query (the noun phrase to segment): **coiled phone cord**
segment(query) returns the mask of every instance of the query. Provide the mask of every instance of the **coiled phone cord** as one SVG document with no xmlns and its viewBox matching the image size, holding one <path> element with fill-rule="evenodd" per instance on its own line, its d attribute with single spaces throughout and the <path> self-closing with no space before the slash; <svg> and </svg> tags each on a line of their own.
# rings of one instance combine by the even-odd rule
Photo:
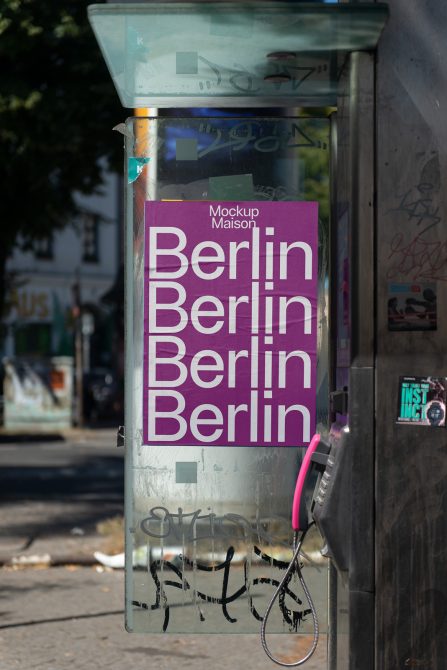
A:
<svg viewBox="0 0 447 670">
<path fill-rule="evenodd" d="M 306 535 L 306 531 L 301 534 L 299 541 L 298 538 L 298 532 L 294 532 L 294 553 L 290 563 L 281 581 L 271 599 L 265 612 L 261 626 L 261 643 L 265 652 L 270 659 L 277 664 L 284 667 L 296 667 L 305 663 L 313 654 L 317 646 L 319 638 L 319 627 L 317 615 L 315 607 L 309 591 L 302 575 L 301 568 L 299 564 L 299 556 L 302 544 Z M 287 583 L 290 575 L 296 569 L 298 577 L 311 610 L 314 627 L 314 636 L 311 648 L 305 656 L 297 661 L 292 663 L 283 662 L 274 657 L 267 646 L 266 637 L 266 629 L 267 621 L 273 606 L 276 600 Z"/>
</svg>

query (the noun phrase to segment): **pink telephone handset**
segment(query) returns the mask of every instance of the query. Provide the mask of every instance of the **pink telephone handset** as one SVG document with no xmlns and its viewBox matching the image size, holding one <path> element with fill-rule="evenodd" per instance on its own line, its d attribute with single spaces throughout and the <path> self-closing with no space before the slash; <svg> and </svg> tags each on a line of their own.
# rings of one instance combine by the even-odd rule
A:
<svg viewBox="0 0 447 670">
<path fill-rule="evenodd" d="M 308 512 L 304 496 L 306 479 L 311 469 L 312 461 L 312 457 L 320 442 L 321 436 L 315 433 L 306 451 L 298 476 L 296 483 L 292 507 L 292 529 L 297 532 L 307 530 L 309 525 L 308 516 Z"/>
</svg>

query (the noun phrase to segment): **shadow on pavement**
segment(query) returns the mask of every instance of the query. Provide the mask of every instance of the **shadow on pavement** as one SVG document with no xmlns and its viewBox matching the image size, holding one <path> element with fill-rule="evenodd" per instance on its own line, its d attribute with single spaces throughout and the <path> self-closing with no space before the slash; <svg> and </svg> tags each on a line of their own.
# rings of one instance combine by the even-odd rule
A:
<svg viewBox="0 0 447 670">
<path fill-rule="evenodd" d="M 37 434 L 21 433 L 8 433 L 0 432 L 0 444 L 31 443 L 65 442 L 65 438 L 63 434 L 55 433 L 41 433 Z"/>
<path fill-rule="evenodd" d="M 124 482 L 124 462 L 122 453 L 118 453 L 109 447 L 64 442 L 43 444 L 31 443 L 26 444 L 19 444 L 6 447 L 7 451 L 0 455 L 0 511 L 2 518 L 0 538 L 15 537 L 31 537 L 35 539 L 43 535 L 50 537 L 77 529 L 80 535 L 95 533 L 97 522 L 123 514 Z"/>
</svg>

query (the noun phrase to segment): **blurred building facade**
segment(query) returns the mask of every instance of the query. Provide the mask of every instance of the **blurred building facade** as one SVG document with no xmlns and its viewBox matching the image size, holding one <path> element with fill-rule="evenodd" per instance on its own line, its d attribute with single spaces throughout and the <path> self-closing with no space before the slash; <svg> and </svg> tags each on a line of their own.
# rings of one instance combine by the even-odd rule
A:
<svg viewBox="0 0 447 670">
<path fill-rule="evenodd" d="M 110 367 L 114 362 L 113 341 L 113 308 L 101 299 L 111 288 L 116 278 L 120 255 L 119 233 L 120 181 L 117 175 L 107 173 L 104 179 L 104 184 L 99 194 L 86 197 L 80 195 L 76 197 L 80 212 L 79 216 L 63 230 L 55 233 L 52 238 L 35 244 L 34 250 L 25 252 L 17 250 L 9 260 L 7 268 L 11 281 L 11 287 L 8 297 L 8 310 L 4 320 L 5 334 L 2 355 L 9 358 L 24 357 L 72 356 L 74 352 L 74 327 L 77 301 L 82 309 L 84 332 L 84 370 L 99 366 Z"/>
<path fill-rule="evenodd" d="M 121 332 L 121 305 L 116 304 L 121 293 L 117 288 L 121 276 L 121 222 L 122 182 L 119 176 L 105 171 L 103 185 L 97 194 L 90 196 L 75 195 L 79 213 L 63 230 L 55 232 L 52 238 L 35 243 L 34 249 L 29 251 L 16 250 L 7 265 L 10 288 L 6 299 L 7 307 L 2 325 L 3 335 L 0 346 L 2 381 L 0 392 L 0 423 L 13 430 L 55 430 L 70 426 L 78 415 L 80 387 L 75 382 L 76 375 L 83 377 L 84 416 L 89 420 L 95 411 L 111 404 L 123 372 L 123 336 Z M 82 355 L 76 349 L 76 332 L 80 338 Z"/>
</svg>

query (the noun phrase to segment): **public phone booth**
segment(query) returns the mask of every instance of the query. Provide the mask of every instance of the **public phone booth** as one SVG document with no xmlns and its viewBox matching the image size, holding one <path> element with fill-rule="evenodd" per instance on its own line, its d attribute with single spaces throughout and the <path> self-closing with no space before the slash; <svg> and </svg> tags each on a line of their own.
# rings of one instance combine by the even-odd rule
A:
<svg viewBox="0 0 447 670">
<path fill-rule="evenodd" d="M 367 670 L 402 667 L 385 654 L 384 599 L 377 601 L 376 577 L 381 571 L 374 539 L 375 528 L 376 416 L 376 312 L 377 128 L 375 50 L 388 16 L 388 4 L 371 2 L 212 2 L 162 2 L 91 5 L 89 18 L 121 100 L 131 117 L 117 128 L 125 138 L 126 342 L 126 627 L 139 633 L 258 633 L 265 609 L 291 557 L 290 510 L 298 471 L 313 433 L 320 433 L 341 455 L 327 538 L 312 525 L 302 548 L 300 562 L 319 617 L 320 642 L 311 667 L 334 670 Z M 271 611 L 267 633 L 285 633 L 274 645 L 279 656 L 290 632 L 312 642 L 314 620 L 300 582 L 291 578 Z M 423 374 L 408 364 L 401 374 Z M 309 480 L 309 509 L 315 481 Z"/>
</svg>

